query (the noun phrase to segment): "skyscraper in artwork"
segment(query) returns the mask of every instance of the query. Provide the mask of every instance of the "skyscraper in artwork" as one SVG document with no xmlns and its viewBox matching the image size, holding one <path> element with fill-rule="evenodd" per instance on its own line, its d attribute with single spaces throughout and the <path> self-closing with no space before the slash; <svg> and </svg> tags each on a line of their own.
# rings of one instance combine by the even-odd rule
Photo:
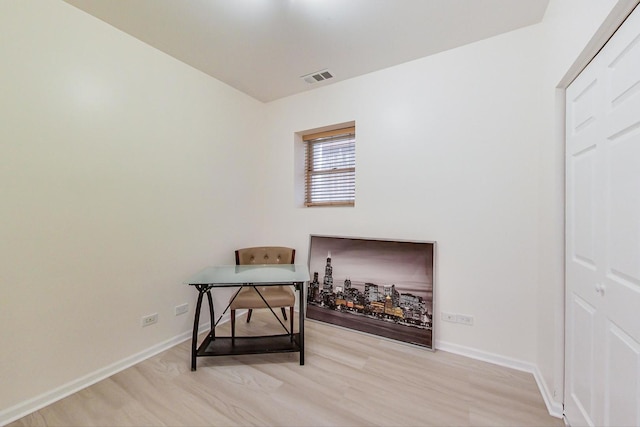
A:
<svg viewBox="0 0 640 427">
<path fill-rule="evenodd" d="M 332 273 L 331 256 L 331 252 L 328 252 L 326 264 L 325 269 L 325 274 L 323 280 L 323 292 L 329 293 L 329 294 L 333 293 L 333 280 Z"/>
</svg>

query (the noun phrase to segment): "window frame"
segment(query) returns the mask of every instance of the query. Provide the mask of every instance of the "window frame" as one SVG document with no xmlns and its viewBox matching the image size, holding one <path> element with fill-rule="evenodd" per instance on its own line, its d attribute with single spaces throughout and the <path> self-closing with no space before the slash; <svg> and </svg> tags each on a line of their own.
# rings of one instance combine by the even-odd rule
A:
<svg viewBox="0 0 640 427">
<path fill-rule="evenodd" d="M 355 126 L 346 127 L 302 135 L 304 146 L 304 207 L 323 207 L 332 206 L 355 207 L 355 175 L 356 171 L 355 150 L 356 137 Z M 320 162 L 321 156 L 314 155 L 316 149 L 323 146 L 328 147 L 333 143 L 340 143 L 342 142 L 348 143 L 347 152 L 351 150 L 352 154 L 348 153 L 346 158 L 340 159 L 331 155 L 327 156 Z M 346 177 L 333 180 L 334 191 L 325 192 L 321 201 L 316 198 L 321 192 L 318 188 L 314 188 L 313 177 L 327 177 L 330 182 L 331 178 L 342 174 Z M 327 169 L 325 162 L 328 158 L 329 166 L 336 165 Z"/>
</svg>

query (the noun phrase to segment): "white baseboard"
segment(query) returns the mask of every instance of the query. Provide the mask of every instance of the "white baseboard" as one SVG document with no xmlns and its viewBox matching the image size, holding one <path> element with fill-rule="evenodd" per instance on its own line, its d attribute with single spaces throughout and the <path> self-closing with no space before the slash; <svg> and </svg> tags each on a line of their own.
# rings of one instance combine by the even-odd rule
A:
<svg viewBox="0 0 640 427">
<path fill-rule="evenodd" d="M 192 338 L 192 331 L 186 331 L 176 336 L 98 370 L 63 385 L 52 390 L 8 408 L 0 411 L 0 427 L 8 424 L 68 396 L 130 367 L 162 352 L 176 345 L 188 340 Z M 199 326 L 199 331 L 205 331 L 210 329 L 210 321 Z"/>
<path fill-rule="evenodd" d="M 460 345 L 441 341 L 436 341 L 435 346 L 436 349 L 460 355 L 517 370 L 530 373 L 533 375 L 544 401 L 549 414 L 554 417 L 559 418 L 563 418 L 563 405 L 555 401 L 549 391 L 537 366 L 532 363 L 526 362 L 492 353 L 486 352 Z"/>
<path fill-rule="evenodd" d="M 546 406 L 550 415 L 557 418 L 564 418 L 564 409 L 563 404 L 558 402 L 553 399 L 553 395 L 549 390 L 537 366 L 536 365 L 533 374 L 541 393 L 544 400 Z"/>
</svg>

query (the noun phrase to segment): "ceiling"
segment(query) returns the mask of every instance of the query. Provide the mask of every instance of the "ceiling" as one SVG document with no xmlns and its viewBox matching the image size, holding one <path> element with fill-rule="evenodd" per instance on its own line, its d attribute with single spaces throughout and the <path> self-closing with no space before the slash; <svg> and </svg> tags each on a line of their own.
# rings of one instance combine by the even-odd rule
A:
<svg viewBox="0 0 640 427">
<path fill-rule="evenodd" d="M 71 4 L 172 56 L 261 101 L 266 102 L 396 65 L 540 22 L 550 0 L 126 0 L 64 0 Z M 312 85 L 300 77 L 326 69 L 335 77 Z"/>
</svg>

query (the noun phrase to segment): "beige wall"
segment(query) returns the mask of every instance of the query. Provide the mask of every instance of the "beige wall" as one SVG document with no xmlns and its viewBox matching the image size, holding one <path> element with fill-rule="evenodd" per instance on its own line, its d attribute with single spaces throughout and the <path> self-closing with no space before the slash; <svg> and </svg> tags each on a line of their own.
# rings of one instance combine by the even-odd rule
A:
<svg viewBox="0 0 640 427">
<path fill-rule="evenodd" d="M 195 293 L 180 282 L 203 264 L 233 261 L 231 251 L 235 247 L 268 242 L 297 247 L 299 261 L 306 261 L 309 233 L 438 241 L 436 310 L 474 315 L 474 327 L 438 322 L 437 344 L 538 369 L 548 395 L 562 386 L 563 188 L 563 149 L 559 140 L 555 86 L 616 1 L 552 0 L 544 23 L 268 104 L 261 104 L 60 1 L 9 1 L 0 2 L 0 55 L 3 59 L 0 83 L 0 199 L 0 362 L 0 416 L 8 407 L 29 407 L 30 400 L 189 332 L 193 313 L 174 317 L 174 305 L 194 301 Z M 355 120 L 358 129 L 356 208 L 304 209 L 296 200 L 294 181 L 295 132 Z M 141 329 L 140 317 L 157 311 L 159 324 Z"/>
<path fill-rule="evenodd" d="M 186 301 L 193 307 L 196 295 L 181 282 L 197 269 L 209 263 L 233 262 L 232 250 L 238 241 L 248 240 L 257 217 L 249 172 L 256 167 L 255 139 L 262 120 L 262 104 L 60 1 L 31 1 L 9 0 L 0 2 L 0 123 L 0 411 L 91 373 L 189 330 L 194 312 L 176 318 L 173 307 Z M 141 329 L 141 315 L 159 312 L 159 324 Z"/>
</svg>

